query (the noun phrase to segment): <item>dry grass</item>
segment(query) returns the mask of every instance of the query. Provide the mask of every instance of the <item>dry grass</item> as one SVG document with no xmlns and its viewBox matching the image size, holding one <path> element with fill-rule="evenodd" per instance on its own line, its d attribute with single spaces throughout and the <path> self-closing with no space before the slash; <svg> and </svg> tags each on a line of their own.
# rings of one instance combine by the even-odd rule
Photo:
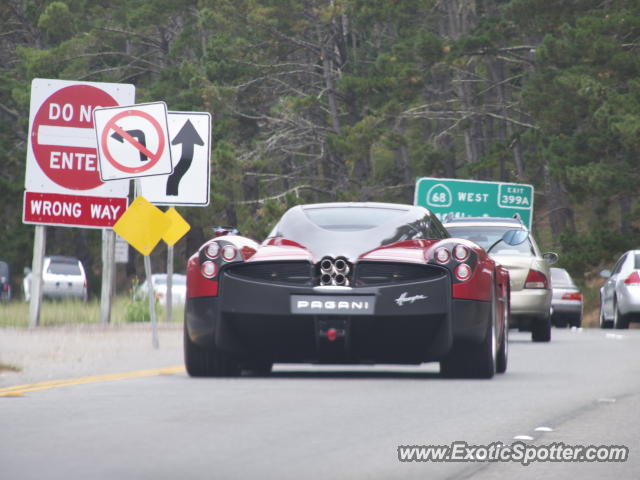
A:
<svg viewBox="0 0 640 480">
<path fill-rule="evenodd" d="M 0 372 L 7 371 L 14 372 L 18 372 L 22 371 L 22 369 L 16 366 L 9 364 L 1 363 L 0 361 Z"/>
<path fill-rule="evenodd" d="M 64 301 L 43 301 L 40 314 L 40 326 L 55 326 L 73 324 L 100 324 L 100 302 L 96 300 L 85 303 L 78 301 L 66 300 Z M 0 304 L 0 327 L 28 327 L 29 304 L 22 301 L 13 301 Z M 112 304 L 111 324 L 121 324 L 126 323 L 125 310 L 130 301 L 129 297 L 117 297 Z M 174 306 L 173 311 L 173 322 L 182 322 L 184 310 L 183 306 Z M 158 314 L 158 321 L 163 323 L 165 313 L 162 309 Z"/>
</svg>

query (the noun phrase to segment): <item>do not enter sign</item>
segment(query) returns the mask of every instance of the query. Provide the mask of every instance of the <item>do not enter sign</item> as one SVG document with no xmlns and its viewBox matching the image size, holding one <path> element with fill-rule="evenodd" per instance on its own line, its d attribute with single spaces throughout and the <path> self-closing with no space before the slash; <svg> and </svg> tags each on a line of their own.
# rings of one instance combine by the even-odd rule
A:
<svg viewBox="0 0 640 480">
<path fill-rule="evenodd" d="M 35 79 L 32 84 L 31 110 L 25 187 L 28 191 L 105 196 L 126 196 L 129 187 L 126 183 L 105 185 L 100 178 L 92 113 L 95 108 L 130 103 L 134 101 L 134 86 L 126 84 L 86 83 L 52 80 Z"/>
</svg>

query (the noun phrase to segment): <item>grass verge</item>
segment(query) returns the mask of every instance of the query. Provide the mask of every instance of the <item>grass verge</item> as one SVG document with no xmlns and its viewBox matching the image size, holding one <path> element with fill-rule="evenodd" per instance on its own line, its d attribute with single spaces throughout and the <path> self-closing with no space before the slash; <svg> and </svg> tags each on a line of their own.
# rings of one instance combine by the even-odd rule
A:
<svg viewBox="0 0 640 480">
<path fill-rule="evenodd" d="M 100 324 L 100 302 L 95 300 L 84 303 L 79 301 L 65 300 L 61 301 L 42 301 L 39 326 L 56 326 L 74 324 Z M 21 301 L 13 301 L 0 304 L 0 327 L 28 327 L 29 311 L 29 304 Z M 132 302 L 128 297 L 121 296 L 115 298 L 112 304 L 111 324 L 122 324 L 127 323 L 126 316 L 127 309 Z M 174 324 L 182 321 L 184 313 L 184 305 L 174 306 L 172 317 Z M 157 318 L 160 323 L 164 322 L 166 309 L 157 308 Z"/>
</svg>

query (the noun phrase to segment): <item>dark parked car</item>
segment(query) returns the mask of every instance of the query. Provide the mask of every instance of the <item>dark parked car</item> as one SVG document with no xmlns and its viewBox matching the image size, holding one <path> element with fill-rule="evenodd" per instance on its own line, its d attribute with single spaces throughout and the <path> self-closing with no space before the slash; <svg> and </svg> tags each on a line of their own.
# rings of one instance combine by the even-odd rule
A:
<svg viewBox="0 0 640 480">
<path fill-rule="evenodd" d="M 423 207 L 380 203 L 330 203 L 296 206 L 286 212 L 262 244 L 240 235 L 218 236 L 205 243 L 188 261 L 185 318 L 185 362 L 188 373 L 193 376 L 235 376 L 244 368 L 256 372 L 269 372 L 274 362 L 419 364 L 439 360 L 442 373 L 448 376 L 488 378 L 507 369 L 507 327 L 509 307 L 509 279 L 507 271 L 496 264 L 481 248 L 469 241 L 450 237 L 436 217 Z"/>
<path fill-rule="evenodd" d="M 0 261 L 0 300 L 5 301 L 10 300 L 12 295 L 11 286 L 11 275 L 10 268 L 8 263 L 4 261 Z"/>
</svg>

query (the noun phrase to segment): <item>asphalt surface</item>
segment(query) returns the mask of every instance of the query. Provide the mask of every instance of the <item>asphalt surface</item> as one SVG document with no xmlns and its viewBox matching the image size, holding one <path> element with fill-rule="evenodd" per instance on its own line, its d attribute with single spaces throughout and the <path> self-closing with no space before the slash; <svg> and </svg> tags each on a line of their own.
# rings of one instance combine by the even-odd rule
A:
<svg viewBox="0 0 640 480">
<path fill-rule="evenodd" d="M 112 379 L 26 392 L 22 396 L 0 397 L 0 478 L 7 479 L 306 479 L 466 479 L 521 478 L 640 479 L 640 331 L 554 330 L 551 344 L 531 344 L 530 334 L 512 332 L 509 371 L 490 380 L 454 380 L 439 378 L 437 363 L 414 367 L 326 367 L 278 365 L 269 378 L 192 379 L 182 372 L 116 380 Z M 547 445 L 558 441 L 568 445 L 624 445 L 631 449 L 627 463 L 535 463 L 526 467 L 518 463 L 399 463 L 398 445 L 447 445 L 458 440 L 473 445 L 514 442 L 521 435 L 532 437 L 526 445 Z M 111 357 L 95 346 L 73 360 L 56 359 L 62 365 L 85 365 L 56 378 L 73 377 L 90 369 L 95 374 L 164 366 L 180 358 L 181 330 L 174 328 L 163 331 L 160 352 L 149 348 L 150 338 L 139 332 L 134 342 L 129 331 L 102 331 L 103 342 L 120 343 L 113 338 L 129 337 L 129 347 L 116 349 Z M 1 361 L 17 360 L 20 342 L 16 331 L 0 331 Z M 36 365 L 20 373 L 3 373 L 1 387 L 21 384 L 25 376 L 38 379 Z"/>
</svg>

